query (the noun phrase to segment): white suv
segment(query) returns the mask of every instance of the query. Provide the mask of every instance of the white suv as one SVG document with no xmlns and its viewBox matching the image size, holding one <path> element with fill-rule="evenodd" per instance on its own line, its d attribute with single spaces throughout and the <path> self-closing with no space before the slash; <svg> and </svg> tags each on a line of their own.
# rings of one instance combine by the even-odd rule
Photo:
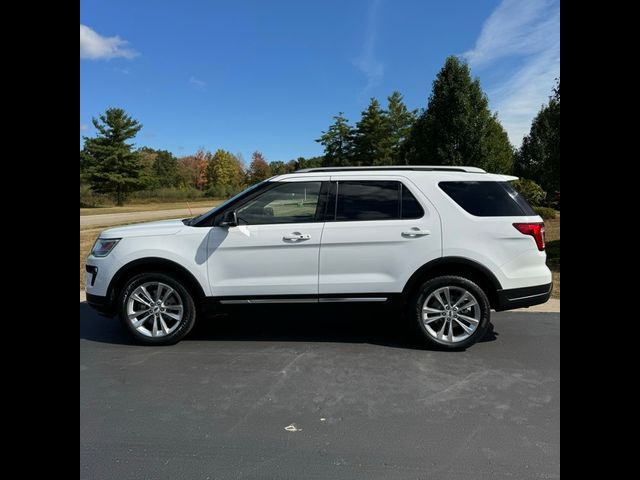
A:
<svg viewBox="0 0 640 480">
<path fill-rule="evenodd" d="M 138 341 L 148 344 L 173 344 L 185 336 L 202 314 L 235 304 L 358 302 L 388 302 L 399 300 L 419 334 L 433 346 L 449 349 L 465 348 L 482 338 L 488 326 L 491 308 L 497 311 L 544 303 L 551 296 L 551 274 L 545 263 L 544 222 L 508 182 L 517 178 L 488 173 L 476 167 L 396 166 L 376 167 L 314 168 L 278 176 L 253 186 L 210 211 L 192 219 L 162 221 L 112 228 L 102 232 L 86 262 L 86 290 L 88 303 L 105 315 L 119 314 L 124 325 Z"/>
</svg>

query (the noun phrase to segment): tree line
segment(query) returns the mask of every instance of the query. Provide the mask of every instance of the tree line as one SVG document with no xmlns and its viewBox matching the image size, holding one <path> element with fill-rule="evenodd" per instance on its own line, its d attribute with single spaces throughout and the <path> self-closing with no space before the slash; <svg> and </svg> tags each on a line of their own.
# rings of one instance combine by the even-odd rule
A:
<svg viewBox="0 0 640 480">
<path fill-rule="evenodd" d="M 322 166 L 322 157 L 307 158 L 301 157 L 287 162 L 279 161 L 267 162 L 260 151 L 254 151 L 250 164 L 246 169 L 241 156 L 222 149 L 212 152 L 201 149 L 194 154 L 176 158 L 171 152 L 144 147 L 134 149 L 130 142 L 143 126 L 120 108 L 108 108 L 105 113 L 92 120 L 97 133 L 95 137 L 84 137 L 85 142 L 80 154 L 81 207 L 85 203 L 82 198 L 88 185 L 91 192 L 108 196 L 118 205 L 122 205 L 132 192 L 147 191 L 151 192 L 175 190 L 187 193 L 189 197 L 207 196 L 214 198 L 225 198 L 236 194 L 248 186 L 279 174 L 289 173 L 302 168 Z"/>
<path fill-rule="evenodd" d="M 342 112 L 334 117 L 334 121 L 316 141 L 324 146 L 323 166 L 370 165 L 457 165 L 476 166 L 493 173 L 514 174 L 523 178 L 516 184 L 534 204 L 550 202 L 559 190 L 560 140 L 560 85 L 559 80 L 548 104 L 542 108 L 533 121 L 530 133 L 524 139 L 520 149 L 514 149 L 496 114 L 490 111 L 486 94 L 482 91 L 479 78 L 472 79 L 468 65 L 454 56 L 447 58 L 444 65 L 435 78 L 426 108 L 419 110 L 409 110 L 403 101 L 402 95 L 396 91 L 389 96 L 385 108 L 373 97 L 355 125 L 351 125 Z"/>
<path fill-rule="evenodd" d="M 530 132 L 517 151 L 511 144 L 496 114 L 490 111 L 486 94 L 482 91 L 478 77 L 473 79 L 467 64 L 451 55 L 434 80 L 426 108 L 411 110 L 405 105 L 401 94 L 395 90 L 389 97 L 384 107 L 374 97 L 353 126 L 341 111 L 333 118 L 333 122 L 315 141 L 323 146 L 324 154 L 318 157 L 268 162 L 259 151 L 253 152 L 250 164 L 245 168 L 242 157 L 222 149 L 212 152 L 201 150 L 192 155 L 177 158 L 168 151 L 144 147 L 134 150 L 129 142 L 143 126 L 119 108 L 111 108 L 93 121 L 97 134 L 94 138 L 84 137 L 84 146 L 80 153 L 80 171 L 81 187 L 88 185 L 93 192 L 109 195 L 120 206 L 131 192 L 143 190 L 172 189 L 192 191 L 215 198 L 224 198 L 273 175 L 289 173 L 298 169 L 326 166 L 406 165 L 461 165 L 476 166 L 494 173 L 514 174 L 523 178 L 516 185 L 533 204 L 549 204 L 559 195 L 560 133 L 560 86 L 559 79 L 550 99 L 533 120 Z"/>
</svg>

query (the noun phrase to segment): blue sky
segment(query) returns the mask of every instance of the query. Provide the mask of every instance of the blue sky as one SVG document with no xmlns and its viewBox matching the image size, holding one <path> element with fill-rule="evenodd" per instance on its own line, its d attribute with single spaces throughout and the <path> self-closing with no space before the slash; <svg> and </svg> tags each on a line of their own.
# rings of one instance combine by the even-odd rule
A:
<svg viewBox="0 0 640 480">
<path fill-rule="evenodd" d="M 200 147 L 210 150 L 221 148 L 240 154 L 249 162 L 252 151 L 260 150 L 268 161 L 322 155 L 322 146 L 314 141 L 331 124 L 333 115 L 342 110 L 353 125 L 372 96 L 384 103 L 393 90 L 401 91 L 409 108 L 425 107 L 433 80 L 449 54 L 460 55 L 468 61 L 473 75 L 478 77 L 514 146 L 519 146 L 539 108 L 547 101 L 559 72 L 559 0 L 487 0 L 411 1 L 406 0 L 236 1 L 80 0 L 80 137 L 96 133 L 90 120 L 111 106 L 121 107 L 143 124 L 135 145 L 169 150 L 179 157 L 193 153 Z"/>
</svg>

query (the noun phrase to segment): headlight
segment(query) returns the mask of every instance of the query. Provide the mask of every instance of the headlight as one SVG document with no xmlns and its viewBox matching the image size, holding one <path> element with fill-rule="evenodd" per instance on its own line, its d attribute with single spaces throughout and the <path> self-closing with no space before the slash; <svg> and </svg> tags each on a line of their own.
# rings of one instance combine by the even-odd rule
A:
<svg viewBox="0 0 640 480">
<path fill-rule="evenodd" d="M 107 256 L 120 240 L 120 238 L 116 238 L 108 239 L 98 238 L 95 243 L 90 254 L 96 257 L 103 257 Z"/>
</svg>

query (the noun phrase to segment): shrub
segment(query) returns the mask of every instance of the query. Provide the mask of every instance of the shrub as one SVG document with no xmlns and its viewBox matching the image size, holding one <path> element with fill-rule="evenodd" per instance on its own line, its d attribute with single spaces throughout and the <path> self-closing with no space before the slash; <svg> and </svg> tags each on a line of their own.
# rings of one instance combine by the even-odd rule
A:
<svg viewBox="0 0 640 480">
<path fill-rule="evenodd" d="M 218 184 L 211 186 L 205 193 L 206 198 L 207 197 L 214 198 L 227 198 L 227 188 L 223 185 L 219 185 Z"/>
<path fill-rule="evenodd" d="M 201 199 L 203 196 L 203 192 L 193 187 L 187 187 L 185 188 L 162 188 L 138 191 L 131 194 L 129 198 L 136 203 L 172 202 Z"/>
<path fill-rule="evenodd" d="M 556 211 L 552 208 L 536 206 L 532 208 L 535 212 L 545 220 L 551 219 L 555 219 L 556 217 Z"/>
<path fill-rule="evenodd" d="M 106 204 L 110 204 L 113 202 L 106 195 L 98 194 L 92 191 L 88 185 L 80 185 L 80 208 L 93 208 L 103 206 Z"/>
<path fill-rule="evenodd" d="M 208 189 L 205 193 L 205 196 L 210 198 L 223 199 L 229 198 L 241 192 L 245 188 L 242 186 L 222 185 L 216 184 Z"/>
<path fill-rule="evenodd" d="M 560 239 L 552 241 L 546 243 L 546 247 L 547 263 L 550 267 L 556 268 L 560 267 Z"/>
<path fill-rule="evenodd" d="M 512 186 L 533 206 L 538 206 L 542 203 L 546 196 L 546 193 L 538 184 L 531 180 L 522 178 L 512 182 Z"/>
</svg>

